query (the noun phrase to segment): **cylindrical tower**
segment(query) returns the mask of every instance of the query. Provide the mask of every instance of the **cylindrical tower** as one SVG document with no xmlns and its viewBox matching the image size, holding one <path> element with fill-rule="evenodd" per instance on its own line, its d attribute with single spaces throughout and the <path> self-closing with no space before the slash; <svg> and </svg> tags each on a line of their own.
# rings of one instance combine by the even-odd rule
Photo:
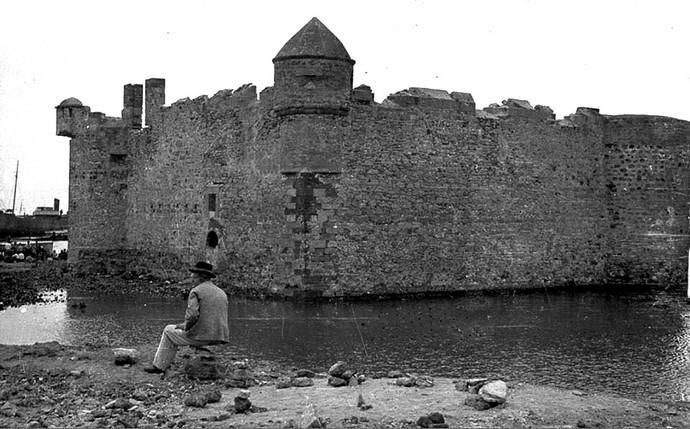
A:
<svg viewBox="0 0 690 429">
<path fill-rule="evenodd" d="M 273 60 L 274 66 L 274 110 L 279 115 L 307 113 L 319 113 L 345 115 L 349 110 L 353 81 L 353 66 L 355 61 L 351 59 L 346 49 L 337 37 L 316 18 L 313 18 L 285 44 Z"/>
</svg>

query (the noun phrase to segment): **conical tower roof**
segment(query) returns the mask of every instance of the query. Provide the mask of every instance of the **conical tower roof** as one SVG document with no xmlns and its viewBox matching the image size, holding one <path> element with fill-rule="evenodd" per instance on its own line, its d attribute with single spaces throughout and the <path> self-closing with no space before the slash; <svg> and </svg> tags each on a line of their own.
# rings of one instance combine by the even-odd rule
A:
<svg viewBox="0 0 690 429">
<path fill-rule="evenodd" d="M 328 59 L 343 60 L 354 64 L 343 44 L 321 21 L 314 17 L 285 44 L 273 60 L 275 62 L 282 59 L 297 58 L 323 58 Z"/>
</svg>

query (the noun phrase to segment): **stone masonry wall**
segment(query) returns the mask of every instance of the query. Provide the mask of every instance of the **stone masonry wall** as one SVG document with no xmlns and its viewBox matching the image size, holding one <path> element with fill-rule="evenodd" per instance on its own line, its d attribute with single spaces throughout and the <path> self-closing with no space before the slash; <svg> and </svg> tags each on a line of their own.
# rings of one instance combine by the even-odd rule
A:
<svg viewBox="0 0 690 429">
<path fill-rule="evenodd" d="M 687 267 L 689 198 L 690 180 L 690 123 L 672 118 L 630 115 L 609 117 L 604 128 L 605 134 L 607 167 L 606 172 L 607 206 L 610 236 L 610 254 L 606 264 L 610 282 L 647 284 L 654 283 L 674 284 L 686 281 Z"/>
</svg>

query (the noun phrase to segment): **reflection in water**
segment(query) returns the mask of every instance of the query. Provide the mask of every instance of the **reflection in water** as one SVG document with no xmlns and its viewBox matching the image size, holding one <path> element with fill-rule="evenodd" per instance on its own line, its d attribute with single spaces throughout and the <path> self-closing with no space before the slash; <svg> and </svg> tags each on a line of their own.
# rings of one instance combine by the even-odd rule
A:
<svg viewBox="0 0 690 429">
<path fill-rule="evenodd" d="M 301 303 L 277 301 L 264 302 L 231 298 L 230 307 L 231 342 L 227 347 L 239 357 L 254 357 L 274 360 L 290 366 L 303 367 L 324 371 L 336 360 L 345 360 L 366 372 L 396 369 L 411 372 L 462 377 L 495 376 L 508 380 L 664 399 L 681 399 L 690 390 L 690 311 L 683 309 L 659 309 L 633 295 L 612 295 L 603 293 L 557 294 L 475 297 L 440 300 L 399 301 L 363 303 Z M 165 324 L 181 322 L 186 301 L 145 297 L 72 297 L 68 303 L 29 307 L 22 317 L 15 308 L 0 313 L 0 343 L 28 343 L 51 340 L 75 344 L 88 342 L 124 346 L 146 343 L 156 344 Z"/>
</svg>

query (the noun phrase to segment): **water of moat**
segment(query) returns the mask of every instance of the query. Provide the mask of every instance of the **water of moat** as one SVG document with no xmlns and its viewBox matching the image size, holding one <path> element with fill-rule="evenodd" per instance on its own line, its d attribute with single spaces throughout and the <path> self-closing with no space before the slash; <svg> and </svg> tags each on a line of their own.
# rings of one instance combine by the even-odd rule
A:
<svg viewBox="0 0 690 429">
<path fill-rule="evenodd" d="M 686 400 L 690 398 L 690 305 L 676 303 L 668 307 L 656 305 L 639 295 L 589 291 L 577 293 L 557 292 L 501 296 L 479 296 L 444 299 L 342 303 L 303 303 L 231 299 L 229 313 L 231 332 L 230 350 L 237 356 L 273 360 L 290 366 L 324 371 L 337 360 L 345 360 L 365 372 L 395 369 L 429 375 L 461 377 L 496 376 L 508 381 L 534 383 L 593 392 L 603 392 L 664 400 Z M 163 325 L 180 322 L 185 306 L 185 300 L 144 297 L 103 297 L 73 296 L 66 302 L 12 308 L 0 312 L 0 344 L 23 344 L 55 340 L 65 344 L 93 342 L 124 346 L 158 342 Z"/>
</svg>

